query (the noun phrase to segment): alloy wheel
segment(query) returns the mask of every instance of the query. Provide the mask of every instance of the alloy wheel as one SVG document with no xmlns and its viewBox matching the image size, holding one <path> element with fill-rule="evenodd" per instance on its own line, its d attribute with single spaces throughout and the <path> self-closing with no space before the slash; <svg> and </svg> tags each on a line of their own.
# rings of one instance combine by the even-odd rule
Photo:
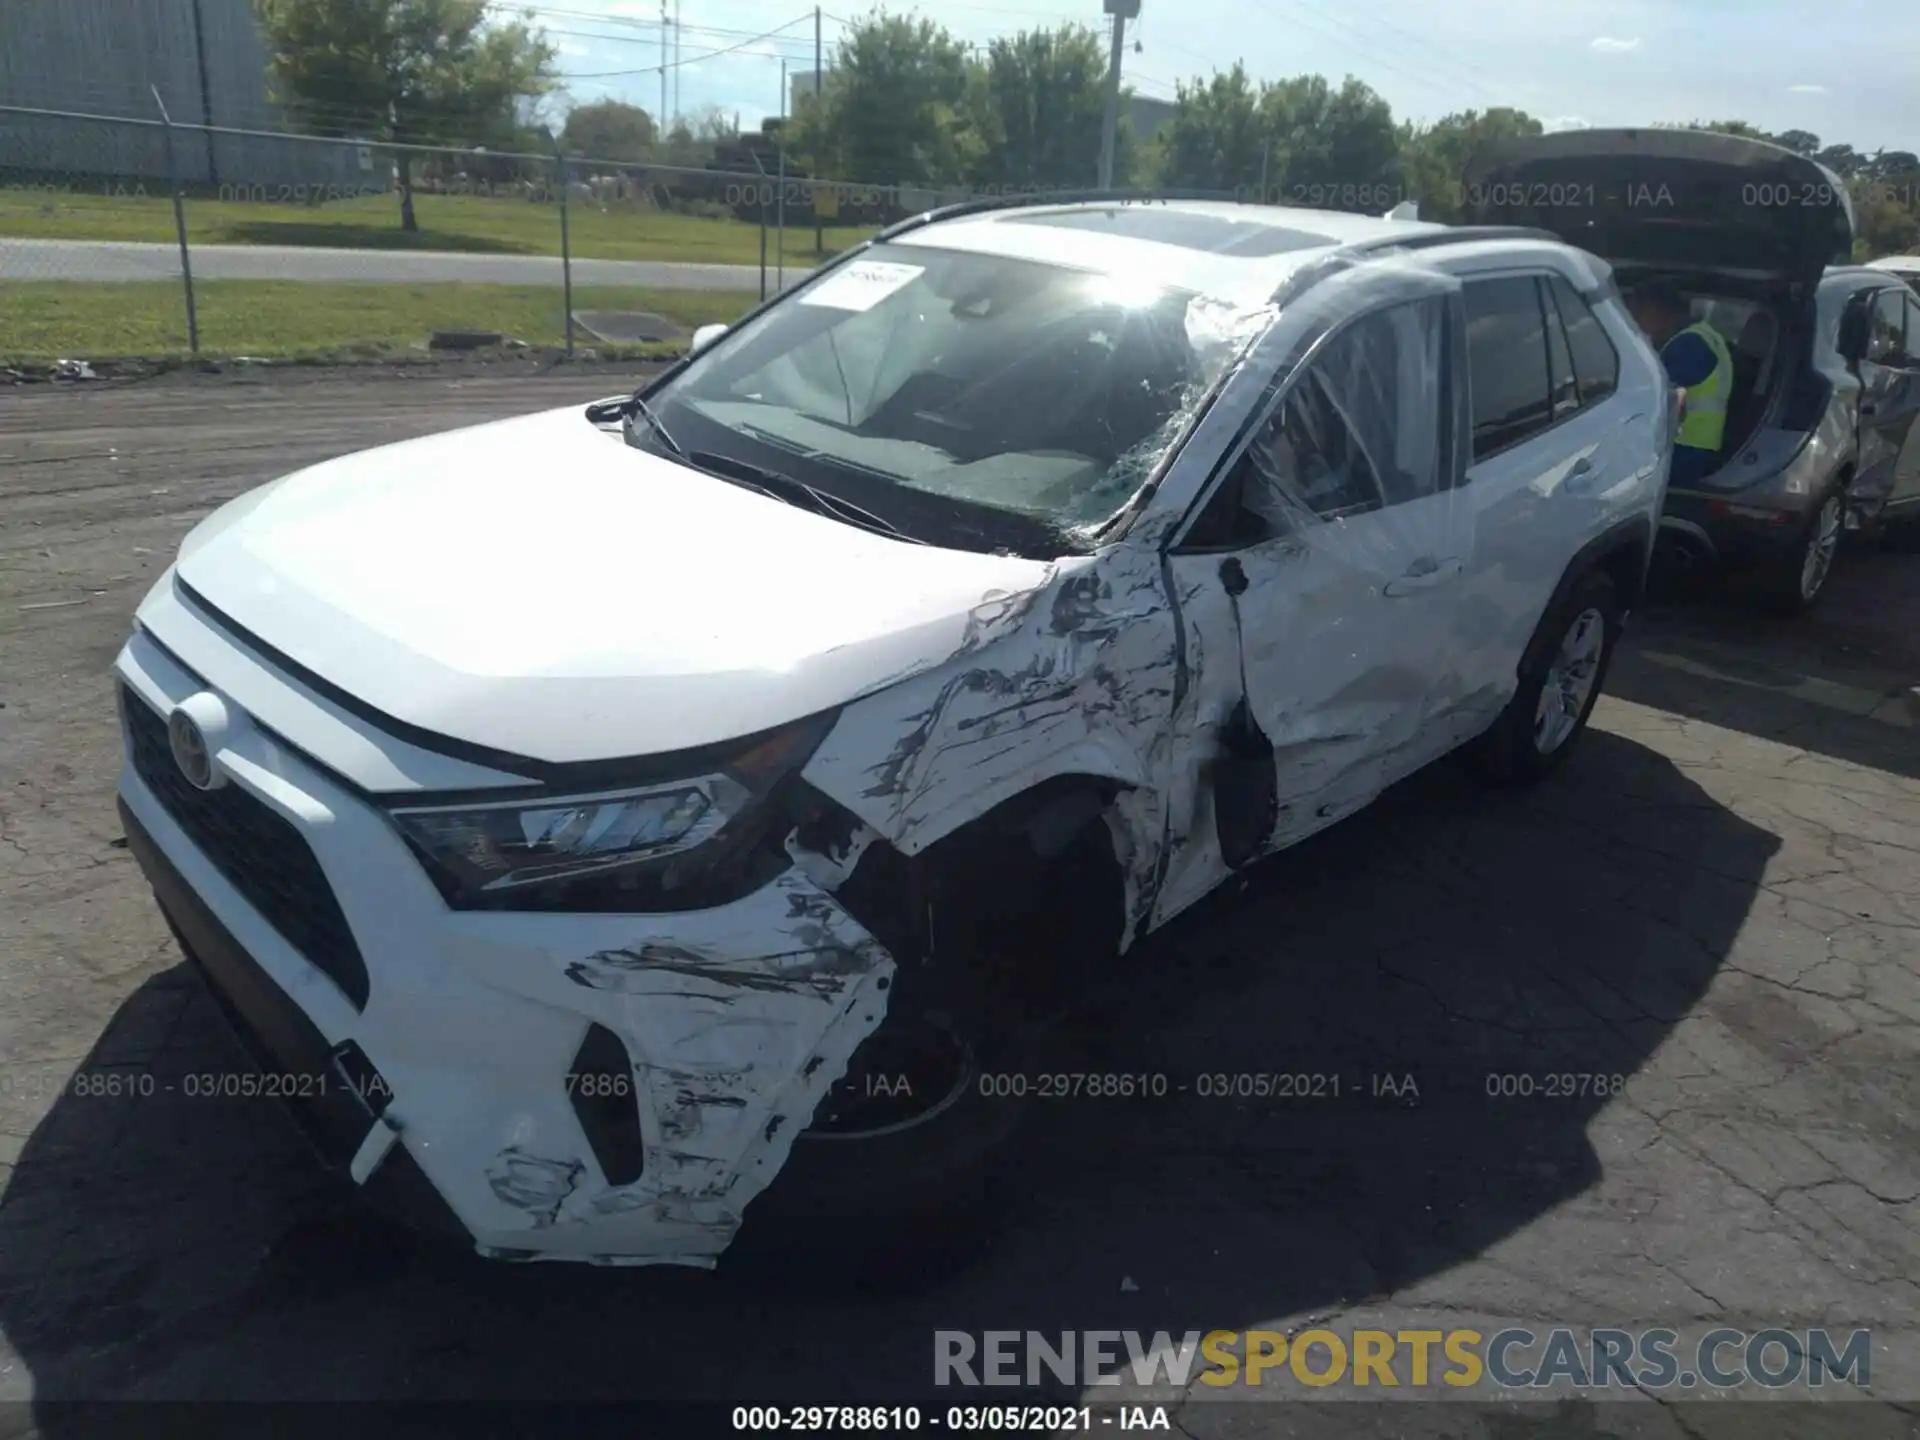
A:
<svg viewBox="0 0 1920 1440">
<path fill-rule="evenodd" d="M 1578 613 L 1564 634 L 1544 679 L 1534 721 L 1534 743 L 1540 754 L 1551 754 L 1565 744 L 1579 726 L 1597 681 L 1606 638 L 1606 618 L 1599 608 L 1591 606 Z"/>
<path fill-rule="evenodd" d="M 1813 533 L 1809 539 L 1801 570 L 1800 591 L 1803 600 L 1810 601 L 1819 593 L 1830 571 L 1844 526 L 1844 513 L 1841 497 L 1836 494 L 1828 496 L 1821 506 L 1815 521 Z"/>
</svg>

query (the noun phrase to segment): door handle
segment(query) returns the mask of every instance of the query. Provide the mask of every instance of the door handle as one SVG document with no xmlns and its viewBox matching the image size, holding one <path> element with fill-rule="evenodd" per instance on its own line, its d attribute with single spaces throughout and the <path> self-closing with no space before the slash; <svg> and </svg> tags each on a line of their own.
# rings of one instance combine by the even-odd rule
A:
<svg viewBox="0 0 1920 1440">
<path fill-rule="evenodd" d="M 1863 417 L 1873 417 L 1878 411 L 1878 405 L 1874 402 L 1868 401 L 1862 403 L 1859 408 L 1859 414 Z"/>
<path fill-rule="evenodd" d="M 1454 577 L 1462 567 L 1459 560 L 1440 561 L 1432 557 L 1421 557 L 1410 565 L 1406 573 L 1385 585 L 1383 594 L 1396 597 L 1417 593 L 1446 582 Z"/>
</svg>

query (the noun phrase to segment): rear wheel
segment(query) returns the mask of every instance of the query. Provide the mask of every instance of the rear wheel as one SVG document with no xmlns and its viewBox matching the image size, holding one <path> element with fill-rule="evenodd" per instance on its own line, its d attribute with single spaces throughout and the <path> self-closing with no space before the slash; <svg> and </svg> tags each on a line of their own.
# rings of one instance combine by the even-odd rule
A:
<svg viewBox="0 0 1920 1440">
<path fill-rule="evenodd" d="M 1809 610 L 1826 586 L 1845 528 L 1845 494 L 1838 488 L 1828 491 L 1805 524 L 1789 551 L 1760 575 L 1758 595 L 1764 607 L 1776 614 L 1795 615 Z"/>
<path fill-rule="evenodd" d="M 1544 778 L 1563 763 L 1583 732 L 1601 690 L 1621 628 L 1623 611 L 1615 584 L 1604 572 L 1595 570 L 1579 579 L 1541 621 L 1518 687 L 1499 720 L 1464 752 L 1471 769 L 1489 783 L 1528 783 Z"/>
</svg>

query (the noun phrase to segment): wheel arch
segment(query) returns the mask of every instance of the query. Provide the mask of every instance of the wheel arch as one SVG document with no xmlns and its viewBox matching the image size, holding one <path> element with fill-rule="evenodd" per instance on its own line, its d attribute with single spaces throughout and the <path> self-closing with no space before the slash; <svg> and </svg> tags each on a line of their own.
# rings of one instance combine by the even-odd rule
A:
<svg viewBox="0 0 1920 1440">
<path fill-rule="evenodd" d="M 1655 534 L 1653 519 L 1643 514 L 1617 523 L 1582 546 L 1565 567 L 1523 655 L 1519 671 L 1524 675 L 1541 661 L 1545 647 L 1558 638 L 1551 634 L 1545 620 L 1559 611 L 1568 594 L 1588 575 L 1597 571 L 1610 577 L 1620 594 L 1623 610 L 1630 612 L 1644 599 Z"/>
</svg>

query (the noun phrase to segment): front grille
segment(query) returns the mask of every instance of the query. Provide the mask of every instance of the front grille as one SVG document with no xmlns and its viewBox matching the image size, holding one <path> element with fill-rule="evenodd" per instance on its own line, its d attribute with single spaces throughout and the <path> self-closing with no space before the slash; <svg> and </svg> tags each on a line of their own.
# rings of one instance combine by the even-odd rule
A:
<svg viewBox="0 0 1920 1440">
<path fill-rule="evenodd" d="M 186 780 L 174 761 L 164 718 L 128 689 L 122 697 L 134 769 L 189 838 L 281 936 L 338 986 L 357 1009 L 364 1009 L 369 993 L 368 975 L 359 947 L 319 862 L 296 827 L 251 794 L 231 783 L 211 792 L 197 789 Z"/>
</svg>

